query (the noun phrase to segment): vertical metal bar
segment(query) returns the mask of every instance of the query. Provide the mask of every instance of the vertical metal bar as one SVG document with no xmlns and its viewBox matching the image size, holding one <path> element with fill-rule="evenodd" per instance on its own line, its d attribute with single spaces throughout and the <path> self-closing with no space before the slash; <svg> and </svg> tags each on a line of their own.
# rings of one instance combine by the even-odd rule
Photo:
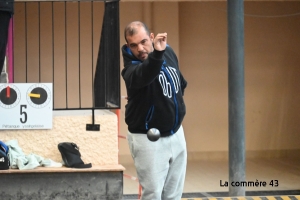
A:
<svg viewBox="0 0 300 200">
<path fill-rule="evenodd" d="M 94 37 L 93 39 L 94 34 L 93 33 L 94 31 L 93 26 L 94 28 L 93 15 L 94 15 L 93 10 L 93 6 L 94 2 L 92 0 L 91 5 L 91 38 L 92 42 L 91 40 L 92 56 L 92 80 L 91 78 L 92 82 L 92 105 L 93 103 L 92 108 L 92 124 L 96 123 L 95 122 L 95 118 L 94 113 L 95 108 L 94 91 L 94 86 L 93 82 L 94 78 L 94 72 L 93 74 L 94 70 L 93 66 L 94 64 L 94 58 L 93 53 L 94 55 L 93 47 L 93 43 Z"/>
<path fill-rule="evenodd" d="M 8 45 L 8 64 L 9 68 L 8 73 L 9 79 L 9 83 L 13 83 L 14 81 L 14 56 L 13 45 L 14 47 L 13 40 L 13 36 L 14 32 L 13 31 L 14 24 L 13 15 L 10 20 L 9 26 Z"/>
<path fill-rule="evenodd" d="M 39 64 L 39 82 L 41 82 L 41 38 L 40 40 L 41 35 L 41 31 L 40 24 L 41 26 L 40 19 L 40 2 L 36 2 L 38 3 L 38 24 L 39 32 L 38 36 L 39 48 L 39 62 L 38 60 Z"/>
<path fill-rule="evenodd" d="M 65 14 L 64 12 L 65 16 L 65 70 L 66 86 L 66 108 L 68 108 L 68 86 L 67 88 L 68 84 L 67 69 L 67 63 L 68 65 L 67 58 L 68 60 L 67 51 L 67 7 L 66 9 L 67 5 L 66 1 L 64 2 L 65 8 Z"/>
<path fill-rule="evenodd" d="M 95 117 L 94 110 L 96 109 L 92 108 L 92 123 L 94 126 L 95 122 Z"/>
<path fill-rule="evenodd" d="M 27 39 L 28 41 L 27 34 L 27 2 L 25 2 L 25 18 L 24 16 L 25 20 L 25 61 L 26 65 L 25 63 L 26 72 L 26 76 L 25 80 L 26 78 L 26 82 L 27 84 L 28 76 L 28 61 L 27 57 L 28 59 L 28 53 L 27 55 L 28 50 Z"/>
<path fill-rule="evenodd" d="M 52 21 L 52 77 L 53 75 L 52 80 L 53 85 L 52 83 L 53 94 L 55 94 L 55 89 L 54 85 L 55 77 L 54 62 L 54 47 L 55 49 L 54 42 L 54 9 L 53 0 L 51 3 Z M 53 109 L 55 109 L 54 104 L 54 98 L 53 100 L 52 105 L 53 103 Z M 54 95 L 52 96 L 54 97 Z"/>
<path fill-rule="evenodd" d="M 228 18 L 228 54 L 229 58 L 228 63 L 229 97 L 229 196 L 245 196 L 245 187 L 241 187 L 239 183 L 245 180 L 245 134 L 244 127 L 245 129 L 244 120 L 244 5 L 243 0 L 227 0 Z"/>
<path fill-rule="evenodd" d="M 92 80 L 91 78 L 92 84 L 92 107 L 94 110 L 95 106 L 95 101 L 94 97 L 95 99 L 94 92 L 94 66 L 93 68 L 94 64 L 94 47 L 93 43 L 94 39 L 94 12 L 93 14 L 94 8 L 93 10 L 94 5 L 94 1 L 92 1 L 91 4 L 91 38 L 92 42 L 91 40 L 92 56 L 91 54 L 92 58 L 91 57 L 92 61 Z"/>
<path fill-rule="evenodd" d="M 81 83 L 80 85 L 81 81 L 81 65 L 80 60 L 81 62 L 80 53 L 81 55 L 80 50 L 80 44 L 81 40 L 80 35 L 80 1 L 77 2 L 78 6 L 78 54 L 79 70 L 79 106 L 81 109 Z"/>
</svg>

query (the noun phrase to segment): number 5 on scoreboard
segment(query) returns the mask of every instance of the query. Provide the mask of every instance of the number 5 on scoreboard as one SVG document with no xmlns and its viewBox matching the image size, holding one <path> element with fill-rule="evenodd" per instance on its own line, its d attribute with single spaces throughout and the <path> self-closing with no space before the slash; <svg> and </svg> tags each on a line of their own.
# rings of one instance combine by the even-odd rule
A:
<svg viewBox="0 0 300 200">
<path fill-rule="evenodd" d="M 20 105 L 20 114 L 22 117 L 22 114 L 24 118 L 21 117 L 20 119 L 20 122 L 24 124 L 25 123 L 27 122 L 27 113 L 24 111 L 27 107 L 27 105 Z"/>
</svg>

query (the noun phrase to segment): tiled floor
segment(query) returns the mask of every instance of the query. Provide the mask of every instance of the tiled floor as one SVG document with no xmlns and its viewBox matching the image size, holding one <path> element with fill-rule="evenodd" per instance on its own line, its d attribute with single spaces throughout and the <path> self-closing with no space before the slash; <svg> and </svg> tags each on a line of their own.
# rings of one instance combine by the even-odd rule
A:
<svg viewBox="0 0 300 200">
<path fill-rule="evenodd" d="M 247 187 L 244 191 L 256 191 L 279 190 L 300 190 L 300 160 L 290 159 L 247 159 L 245 173 L 246 171 L 246 181 L 265 181 L 268 185 L 265 187 Z M 187 167 L 186 181 L 185 182 L 184 193 L 201 193 L 205 194 L 208 192 L 229 192 L 229 187 L 222 186 L 228 179 L 229 174 L 228 167 L 228 161 L 215 160 L 213 161 L 189 161 Z M 124 194 L 138 194 L 138 182 L 128 178 L 129 177 L 124 177 Z M 133 164 L 122 164 L 126 169 L 124 174 L 136 177 L 136 173 Z M 274 186 L 277 182 L 279 184 L 276 187 L 269 184 L 273 179 Z M 221 180 L 223 184 L 219 184 Z"/>
</svg>

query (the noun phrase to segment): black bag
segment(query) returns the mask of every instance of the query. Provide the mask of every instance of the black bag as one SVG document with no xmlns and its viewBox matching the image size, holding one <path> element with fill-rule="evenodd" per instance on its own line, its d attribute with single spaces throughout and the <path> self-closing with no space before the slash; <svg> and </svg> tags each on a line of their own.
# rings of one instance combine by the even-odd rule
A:
<svg viewBox="0 0 300 200">
<path fill-rule="evenodd" d="M 9 169 L 9 160 L 7 156 L 8 150 L 9 150 L 7 145 L 4 142 L 0 141 L 0 170 L 5 170 Z"/>
<path fill-rule="evenodd" d="M 90 168 L 92 167 L 92 163 L 86 164 L 85 165 L 81 158 L 81 155 L 79 151 L 79 147 L 74 143 L 68 142 L 63 142 L 58 144 L 58 148 L 61 154 L 66 167 L 75 168 Z"/>
</svg>

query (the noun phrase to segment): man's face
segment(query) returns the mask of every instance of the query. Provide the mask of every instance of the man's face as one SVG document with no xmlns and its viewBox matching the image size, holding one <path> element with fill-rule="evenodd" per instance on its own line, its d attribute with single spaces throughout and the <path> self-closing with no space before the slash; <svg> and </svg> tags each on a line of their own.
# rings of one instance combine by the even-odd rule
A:
<svg viewBox="0 0 300 200">
<path fill-rule="evenodd" d="M 146 31 L 143 27 L 137 27 L 137 33 L 131 36 L 127 36 L 127 45 L 130 49 L 134 56 L 138 58 L 139 60 L 143 61 L 146 59 L 147 59 L 149 53 L 153 51 L 153 47 L 152 43 L 154 36 L 152 32 L 149 37 Z"/>
</svg>

